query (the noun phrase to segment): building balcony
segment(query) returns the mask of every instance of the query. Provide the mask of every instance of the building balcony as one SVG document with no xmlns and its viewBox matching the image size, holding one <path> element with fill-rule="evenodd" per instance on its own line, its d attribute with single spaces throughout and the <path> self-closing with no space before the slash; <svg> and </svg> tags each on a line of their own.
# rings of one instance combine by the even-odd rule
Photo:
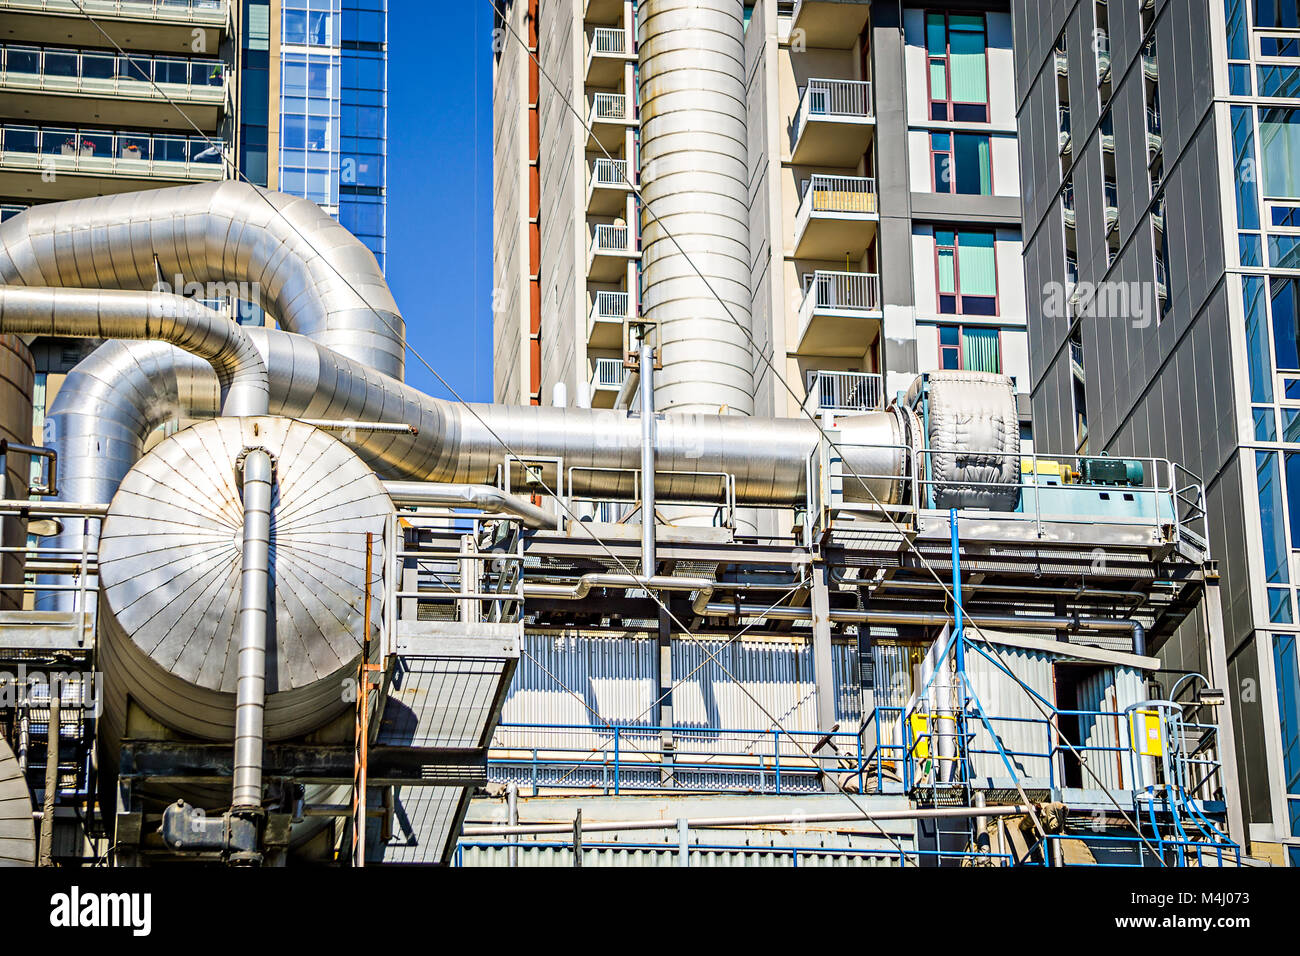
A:
<svg viewBox="0 0 1300 956">
<path fill-rule="evenodd" d="M 802 31 L 802 37 L 807 47 L 829 49 L 852 49 L 866 25 L 870 6 L 868 0 L 799 0 L 795 5 L 791 26 L 792 35 L 797 31 Z"/>
<path fill-rule="evenodd" d="M 631 297 L 628 292 L 612 291 L 597 291 L 595 295 L 587 325 L 587 346 L 592 349 L 621 349 L 623 345 L 625 323 L 631 316 Z"/>
<path fill-rule="evenodd" d="M 1146 111 L 1146 132 L 1148 151 L 1148 162 L 1152 161 L 1162 151 L 1161 117 L 1158 110 L 1148 107 Z"/>
<path fill-rule="evenodd" d="M 805 407 L 810 413 L 822 410 L 841 411 L 873 411 L 883 408 L 883 377 L 876 373 L 819 370 L 809 373 L 807 397 Z"/>
<path fill-rule="evenodd" d="M 594 368 L 590 384 L 591 404 L 593 408 L 613 408 L 627 376 L 627 369 L 622 360 L 617 358 L 596 358 L 593 363 Z"/>
<path fill-rule="evenodd" d="M 1066 51 L 1059 48 L 1055 48 L 1053 53 L 1055 70 L 1056 74 L 1060 77 L 1068 77 L 1068 56 Z"/>
<path fill-rule="evenodd" d="M 1086 381 L 1086 376 L 1084 370 L 1084 356 L 1082 343 L 1071 339 L 1069 346 L 1072 371 L 1075 377 L 1081 382 Z"/>
<path fill-rule="evenodd" d="M 879 217 L 875 178 L 822 175 L 818 174 L 803 183 L 801 201 L 796 219 L 794 257 L 816 259 L 861 258 L 875 238 Z"/>
<path fill-rule="evenodd" d="M 100 28 L 121 48 L 192 54 L 197 53 L 195 42 L 201 40 L 200 48 L 215 55 L 231 26 L 229 0 L 70 0 L 0 0 L 0 17 L 4 19 L 5 40 L 62 45 L 101 47 L 107 45 Z"/>
<path fill-rule="evenodd" d="M 1067 154 L 1071 152 L 1072 145 L 1070 111 L 1068 107 L 1061 107 L 1058 111 L 1058 148 L 1061 154 Z"/>
<path fill-rule="evenodd" d="M 876 274 L 824 271 L 819 270 L 804 276 L 804 294 L 799 316 L 798 353 L 805 355 L 839 356 L 848 357 L 862 356 L 878 335 L 882 314 L 879 290 L 879 278 Z"/>
<path fill-rule="evenodd" d="M 0 194 L 39 200 L 63 200 L 91 194 L 108 194 L 224 179 L 223 147 L 198 137 L 193 137 L 6 125 L 0 127 Z"/>
<path fill-rule="evenodd" d="M 632 98 L 625 93 L 597 92 L 592 96 L 588 114 L 589 133 L 587 147 L 589 151 L 603 150 L 610 153 L 618 152 L 623 148 L 626 132 L 637 124 L 636 111 Z"/>
<path fill-rule="evenodd" d="M 91 120 L 122 127 L 192 129 L 191 125 L 208 132 L 215 131 L 227 104 L 227 79 L 223 61 L 111 54 L 69 49 L 0 45 L 0 89 L 5 95 L 7 111 L 11 115 L 55 123 L 73 123 Z"/>
<path fill-rule="evenodd" d="M 587 275 L 590 282 L 616 282 L 626 278 L 628 263 L 641 258 L 631 228 L 622 224 L 598 224 L 593 227 L 589 249 Z"/>
<path fill-rule="evenodd" d="M 857 166 L 873 137 L 875 124 L 871 84 L 865 81 L 810 79 L 800 93 L 800 99 L 791 131 L 791 161 L 797 164 L 842 167 Z"/>
<path fill-rule="evenodd" d="M 626 160 L 601 158 L 594 161 L 591 167 L 587 196 L 587 214 L 612 216 L 622 213 L 626 210 L 628 196 L 633 192 L 630 177 L 634 175 Z"/>
<path fill-rule="evenodd" d="M 611 87 L 620 85 L 625 77 L 625 65 L 636 62 L 636 54 L 627 31 L 620 27 L 595 27 L 588 36 L 588 48 L 586 64 L 586 84 L 592 86 Z"/>
</svg>

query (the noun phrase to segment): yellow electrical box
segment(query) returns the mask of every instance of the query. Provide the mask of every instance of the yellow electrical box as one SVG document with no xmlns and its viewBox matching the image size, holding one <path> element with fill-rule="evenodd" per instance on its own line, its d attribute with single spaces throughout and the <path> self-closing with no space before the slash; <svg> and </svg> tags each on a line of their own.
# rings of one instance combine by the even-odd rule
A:
<svg viewBox="0 0 1300 956">
<path fill-rule="evenodd" d="M 1155 710 L 1140 710 L 1133 713 L 1130 717 L 1131 724 L 1130 729 L 1132 746 L 1135 752 L 1142 756 L 1158 757 L 1163 755 L 1163 739 L 1160 713 Z"/>
<path fill-rule="evenodd" d="M 909 716 L 909 725 L 911 730 L 912 744 L 911 757 L 923 760 L 928 758 L 930 753 L 929 724 L 930 715 L 923 713 L 914 713 Z"/>
</svg>

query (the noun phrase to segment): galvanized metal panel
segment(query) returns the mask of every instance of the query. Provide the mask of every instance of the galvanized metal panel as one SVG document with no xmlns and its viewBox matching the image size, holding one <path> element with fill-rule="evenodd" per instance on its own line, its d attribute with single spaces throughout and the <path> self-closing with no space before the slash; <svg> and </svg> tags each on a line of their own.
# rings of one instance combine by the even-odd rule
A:
<svg viewBox="0 0 1300 956">
<path fill-rule="evenodd" d="M 470 796 L 464 788 L 426 786 L 394 787 L 394 806 L 392 836 L 386 841 L 382 839 L 380 818 L 369 818 L 367 826 L 367 862 L 397 864 L 432 864 L 442 862 L 458 816 L 461 802 Z"/>
</svg>

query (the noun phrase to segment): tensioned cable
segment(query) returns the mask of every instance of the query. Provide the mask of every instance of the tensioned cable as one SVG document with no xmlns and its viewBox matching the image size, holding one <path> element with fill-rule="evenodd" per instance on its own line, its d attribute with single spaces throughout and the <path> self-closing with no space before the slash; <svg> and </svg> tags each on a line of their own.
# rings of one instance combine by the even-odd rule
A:
<svg viewBox="0 0 1300 956">
<path fill-rule="evenodd" d="M 804 756 L 815 765 L 816 759 L 780 723 L 761 703 L 702 642 L 698 641 L 692 633 L 650 587 L 645 587 L 646 592 L 678 628 L 680 632 L 699 645 L 704 652 L 764 714 L 780 732 L 786 734 Z M 482 418 L 448 381 L 401 335 L 404 345 L 448 391 L 478 422 L 506 452 L 509 456 L 518 460 L 523 460 Z M 229 165 L 235 176 L 250 185 L 275 213 L 313 250 L 319 252 L 307 237 L 301 234 L 265 194 L 261 192 L 230 159 Z M 150 76 L 149 82 L 165 101 L 211 146 L 219 145 L 209 138 Z M 134 66 L 134 61 L 83 7 L 79 0 L 73 0 L 79 11 L 114 48 Z M 840 788 L 854 805 L 900 853 L 900 859 L 906 864 L 905 851 L 867 812 L 847 791 Z M 591 529 L 587 529 L 592 541 L 630 576 L 635 577 L 627 566 Z M 585 529 L 585 525 L 542 479 L 539 484 L 564 510 L 572 521 Z M 339 278 L 361 301 L 365 300 L 346 277 L 341 274 L 331 263 L 330 267 Z M 399 334 L 386 317 L 371 309 L 395 335 Z M 570 688 L 569 692 L 580 699 Z"/>
<path fill-rule="evenodd" d="M 659 606 L 667 616 L 671 620 L 676 624 L 681 632 L 700 645 L 706 656 L 710 657 L 717 665 L 768 718 L 780 732 L 786 734 L 799 750 L 811 761 L 815 763 L 816 759 L 804 748 L 800 742 L 784 728 L 776 718 L 772 716 L 756 697 L 739 681 L 730 672 L 723 663 L 714 656 L 703 643 L 697 640 L 694 635 L 667 606 L 651 588 L 645 588 L 646 592 Z M 437 371 L 423 356 L 420 352 L 408 343 L 402 336 L 404 346 L 414 355 L 451 395 L 473 415 L 479 423 L 510 456 L 517 459 L 522 459 L 481 417 Z M 752 346 L 768 365 L 776 378 L 780 378 L 785 388 L 798 403 L 798 399 L 789 385 L 777 372 L 771 361 L 753 339 L 752 334 L 733 315 L 709 283 L 678 243 L 676 239 L 669 230 L 665 229 L 666 234 L 686 259 L 696 274 L 705 284 L 713 296 L 719 300 L 730 319 L 739 327 L 749 340 Z M 180 116 L 211 146 L 218 146 L 208 135 L 198 128 L 194 122 L 150 76 L 149 82 L 165 101 L 175 109 Z M 72 0 L 82 14 L 111 45 L 134 66 L 134 60 L 116 42 L 85 9 L 78 0 Z M 262 200 L 296 232 L 299 231 L 283 215 L 281 211 L 277 209 L 267 196 L 259 190 L 235 164 L 233 160 L 226 160 L 236 177 L 253 186 Z M 553 79 L 542 67 L 536 57 L 506 18 L 502 15 L 501 20 L 507 27 L 512 35 L 523 47 L 538 66 L 540 73 L 545 76 L 554 89 L 559 92 L 558 88 Z M 609 557 L 631 576 L 635 577 L 625 563 L 602 541 L 595 536 L 594 532 L 588 529 L 591 538 Z M 565 503 L 542 481 L 541 486 L 576 523 L 585 526 Z M 940 575 L 933 568 L 919 551 L 915 551 L 922 563 L 932 574 L 940 585 L 955 603 L 955 599 Z M 805 409 L 801 410 L 811 419 L 819 432 L 832 448 L 840 450 L 838 445 L 826 432 L 811 414 Z M 629 181 L 629 186 L 641 201 L 642 207 L 662 226 L 663 224 L 654 213 L 644 202 L 637 187 Z M 870 819 L 866 811 L 853 797 L 854 796 L 840 785 L 840 790 L 866 818 Z M 850 468 L 852 474 L 867 490 L 879 507 L 881 504 L 863 478 Z M 561 97 L 567 108 L 573 113 L 586 128 L 586 122 L 569 101 Z M 345 276 L 340 273 L 331 264 L 331 267 L 336 274 L 352 291 L 360 296 Z M 1094 778 L 1101 782 L 1087 765 L 1086 759 L 1075 751 L 1075 755 Z M 1029 692 L 1032 700 L 1032 690 L 1013 673 L 1009 675 L 1028 692 Z M 1128 818 L 1123 809 L 1106 790 L 1107 794 L 1121 814 Z M 1139 828 L 1129 820 L 1130 823 L 1143 839 L 1149 848 L 1154 849 L 1142 834 Z M 885 516 L 896 530 L 901 530 L 892 517 L 886 512 Z M 882 828 L 882 834 L 899 849 L 901 855 L 903 851 Z M 389 327 L 390 331 L 397 332 L 383 315 L 379 318 Z M 309 240 L 299 232 L 298 234 L 311 248 L 316 249 Z M 1041 834 L 1043 831 L 1035 813 L 1034 820 Z M 501 10 L 496 1 L 492 0 L 494 8 L 501 15 Z M 1073 746 L 1069 741 L 1064 741 L 1073 752 Z M 608 152 L 601 147 L 607 158 L 611 158 Z M 577 694 L 570 690 L 568 691 L 581 700 Z M 908 546 L 915 549 L 911 542 L 907 542 Z M 1049 715 L 1039 707 L 1045 717 Z M 981 633 L 977 627 L 976 633 Z M 902 859 L 906 862 L 904 855 Z M 221 154 L 224 156 L 224 149 Z M 1020 791 L 1023 797 L 1023 790 Z M 1026 803 L 1029 803 L 1026 796 Z M 908 540 L 904 536 L 904 541 Z"/>
<path fill-rule="evenodd" d="M 829 446 L 839 452 L 841 460 L 865 490 L 907 547 L 936 580 L 955 607 L 962 605 L 943 578 L 899 526 L 865 480 L 848 463 L 842 449 L 803 404 L 788 382 L 754 338 L 751 331 L 734 314 L 654 210 L 645 201 L 637 184 L 633 182 L 626 168 L 620 173 L 625 183 L 637 198 L 641 209 L 653 219 L 732 321 L 748 339 L 752 351 L 764 361 L 775 380 L 779 380 L 805 416 L 812 422 Z M 500 21 L 520 44 L 567 108 L 590 133 L 590 126 L 582 115 L 563 93 L 535 54 L 515 29 L 496 0 L 490 0 Z M 1154 854 L 1155 849 L 1107 788 L 1070 741 L 1061 738 L 1075 757 L 1101 787 L 1115 807 Z M 1052 718 L 1035 698 L 1032 689 L 1007 666 L 1001 651 L 986 637 L 978 626 L 971 624 L 972 628 L 998 656 L 1008 674 L 1026 693 L 1045 719 Z M 614 158 L 597 139 L 597 146 L 608 161 Z M 1017 787 L 1026 805 L 1032 805 L 1017 781 Z M 1035 813 L 1034 822 L 1040 833 L 1045 833 Z"/>
</svg>

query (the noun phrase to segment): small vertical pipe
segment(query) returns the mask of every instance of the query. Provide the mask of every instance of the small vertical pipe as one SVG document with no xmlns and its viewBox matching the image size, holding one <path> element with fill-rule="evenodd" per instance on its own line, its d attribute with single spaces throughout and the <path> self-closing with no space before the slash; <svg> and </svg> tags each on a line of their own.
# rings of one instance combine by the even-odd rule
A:
<svg viewBox="0 0 1300 956">
<path fill-rule="evenodd" d="M 517 826 L 519 822 L 518 803 L 518 784 L 513 782 L 508 785 L 507 793 L 508 823 L 512 826 Z M 508 867 L 518 867 L 519 853 L 518 845 L 520 838 L 518 834 L 512 834 L 509 838 L 510 847 L 508 851 Z"/>
<path fill-rule="evenodd" d="M 968 688 L 965 660 L 965 646 L 959 540 L 958 511 L 953 507 L 950 511 L 951 545 L 951 556 L 954 604 L 954 649 L 957 675 L 956 688 L 958 695 L 956 721 L 955 757 L 957 761 L 955 769 L 960 783 L 966 782 L 968 769 L 966 759 L 967 741 L 965 713 Z"/>
<path fill-rule="evenodd" d="M 49 686 L 49 716 L 47 736 L 47 749 L 42 821 L 40 831 L 39 866 L 53 867 L 53 836 L 55 825 L 55 812 L 59 782 L 60 706 L 61 689 L 52 674 Z"/>
<path fill-rule="evenodd" d="M 251 448 L 246 451 L 243 461 L 244 518 L 237 692 L 232 808 L 245 810 L 262 808 L 262 766 L 266 691 L 265 684 L 268 628 L 269 574 L 269 548 L 273 469 L 270 455 L 264 448 Z"/>
<path fill-rule="evenodd" d="M 640 371 L 640 408 L 642 423 L 641 475 L 642 496 L 642 574 L 647 577 L 654 576 L 657 566 L 656 551 L 655 456 L 655 429 L 654 366 L 653 351 L 646 331 L 641 339 L 639 359 Z"/>
<path fill-rule="evenodd" d="M 580 808 L 575 813 L 573 836 L 574 867 L 582 867 L 583 848 L 582 841 L 582 812 Z"/>
<path fill-rule="evenodd" d="M 689 867 L 689 820 L 686 818 L 679 818 L 677 822 L 678 840 L 678 865 L 681 867 Z"/>
</svg>

